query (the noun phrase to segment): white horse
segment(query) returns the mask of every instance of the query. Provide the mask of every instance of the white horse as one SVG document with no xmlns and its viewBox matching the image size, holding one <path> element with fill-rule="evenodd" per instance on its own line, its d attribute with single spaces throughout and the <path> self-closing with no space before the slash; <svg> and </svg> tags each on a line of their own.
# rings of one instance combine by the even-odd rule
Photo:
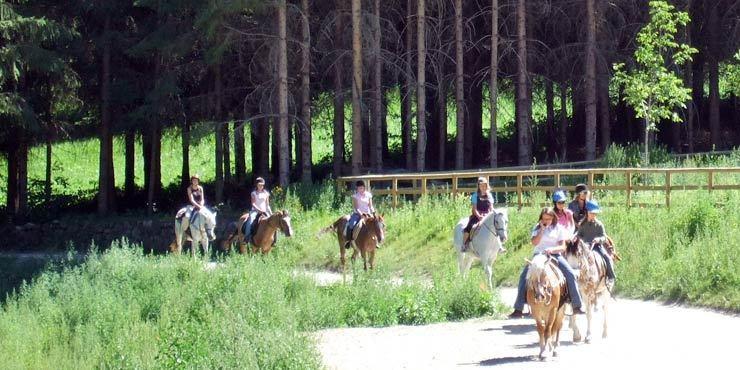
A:
<svg viewBox="0 0 740 370">
<path fill-rule="evenodd" d="M 190 223 L 190 216 L 187 214 L 180 218 L 176 218 L 175 223 L 175 242 L 170 246 L 171 251 L 178 254 L 181 253 L 183 243 L 187 240 L 192 242 L 192 254 L 194 258 L 200 246 L 202 247 L 205 255 L 209 256 L 209 242 L 216 239 L 214 231 L 216 224 L 216 212 L 212 212 L 203 206 L 196 214 Z M 190 232 L 189 236 L 185 235 L 188 228 Z"/>
<path fill-rule="evenodd" d="M 587 326 L 585 342 L 590 343 L 592 339 L 592 335 L 591 331 L 593 318 L 593 314 L 600 308 L 603 314 L 603 327 L 602 338 L 607 338 L 607 308 L 611 295 L 606 285 L 606 266 L 603 257 L 598 253 L 592 250 L 591 246 L 578 239 L 575 246 L 570 244 L 566 257 L 569 264 L 575 269 L 580 269 L 578 277 L 578 284 L 587 318 Z M 574 314 L 570 319 L 569 326 L 573 331 L 573 342 L 579 342 L 582 338 Z"/>
<path fill-rule="evenodd" d="M 468 249 L 463 252 L 463 230 L 467 224 L 469 218 L 465 217 L 458 222 L 454 230 L 453 240 L 453 244 L 458 256 L 458 266 L 461 274 L 466 277 L 472 263 L 476 258 L 480 260 L 485 272 L 487 276 L 489 288 L 493 291 L 492 278 L 493 273 L 492 266 L 496 259 L 503 242 L 508 238 L 508 213 L 506 208 L 502 209 L 497 209 L 487 215 L 481 220 L 477 229 L 471 231 L 471 239 Z"/>
</svg>

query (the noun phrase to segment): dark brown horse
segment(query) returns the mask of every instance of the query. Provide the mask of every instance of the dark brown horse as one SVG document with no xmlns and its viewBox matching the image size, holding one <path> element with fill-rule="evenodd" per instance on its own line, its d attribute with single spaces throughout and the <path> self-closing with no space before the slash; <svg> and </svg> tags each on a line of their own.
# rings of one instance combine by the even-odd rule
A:
<svg viewBox="0 0 740 370">
<path fill-rule="evenodd" d="M 383 242 L 384 238 L 385 227 L 384 220 L 382 215 L 362 215 L 361 220 L 357 225 L 353 233 L 354 239 L 352 246 L 353 252 L 351 258 L 353 263 L 359 253 L 362 257 L 364 270 L 368 270 L 368 264 L 371 271 L 374 267 L 375 253 L 377 246 Z M 320 231 L 319 236 L 325 233 L 333 231 L 336 233 L 340 251 L 340 257 L 343 273 L 346 273 L 346 252 L 345 245 L 347 240 L 344 232 L 346 224 L 349 220 L 349 215 L 341 217 L 328 227 Z"/>
<path fill-rule="evenodd" d="M 543 254 L 538 254 L 530 261 L 527 276 L 527 302 L 531 309 L 531 316 L 536 321 L 536 325 L 539 336 L 540 352 L 540 359 L 547 358 L 550 351 L 553 356 L 557 356 L 557 349 L 559 345 L 559 334 L 564 316 L 564 305 L 562 301 L 565 297 L 566 289 L 565 279 L 562 273 L 556 265 L 550 262 L 550 258 Z"/>
<path fill-rule="evenodd" d="M 229 251 L 233 243 L 237 243 L 239 248 L 239 252 L 243 254 L 247 252 L 248 245 L 251 244 L 252 253 L 260 252 L 263 254 L 268 254 L 274 245 L 277 231 L 282 232 L 286 237 L 291 237 L 293 233 L 290 216 L 287 210 L 279 211 L 268 217 L 258 217 L 256 231 L 250 241 L 246 240 L 243 230 L 243 226 L 247 219 L 248 214 L 242 215 L 238 221 L 227 231 L 227 235 L 222 242 L 222 247 L 225 251 Z"/>
</svg>

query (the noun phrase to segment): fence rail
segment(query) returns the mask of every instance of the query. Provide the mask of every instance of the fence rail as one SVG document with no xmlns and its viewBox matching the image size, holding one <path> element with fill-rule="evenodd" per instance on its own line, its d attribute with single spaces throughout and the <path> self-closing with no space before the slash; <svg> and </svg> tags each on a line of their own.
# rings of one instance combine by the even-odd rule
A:
<svg viewBox="0 0 740 370">
<path fill-rule="evenodd" d="M 362 179 L 375 195 L 387 195 L 391 197 L 393 207 L 398 207 L 400 196 L 421 196 L 433 194 L 447 194 L 456 195 L 477 190 L 475 180 L 479 177 L 488 177 L 492 192 L 516 193 L 516 202 L 508 202 L 507 205 L 517 205 L 520 209 L 524 204 L 524 194 L 533 191 L 551 191 L 555 188 L 571 187 L 580 182 L 587 183 L 592 190 L 626 191 L 626 206 L 633 206 L 632 197 L 635 191 L 661 191 L 665 193 L 665 206 L 670 208 L 672 192 L 687 190 L 740 190 L 740 181 L 733 184 L 717 184 L 715 174 L 740 174 L 740 167 L 708 167 L 702 168 L 620 168 L 562 169 L 528 170 L 499 170 L 392 174 L 386 175 L 369 175 L 341 177 L 336 180 L 339 192 L 348 191 L 355 181 Z M 678 175 L 702 175 L 707 181 L 702 184 L 676 184 L 673 179 Z M 642 184 L 634 178 L 643 175 L 656 175 L 664 177 L 663 184 L 654 185 Z M 624 184 L 612 184 L 605 181 L 607 175 L 612 179 L 623 178 Z"/>
</svg>

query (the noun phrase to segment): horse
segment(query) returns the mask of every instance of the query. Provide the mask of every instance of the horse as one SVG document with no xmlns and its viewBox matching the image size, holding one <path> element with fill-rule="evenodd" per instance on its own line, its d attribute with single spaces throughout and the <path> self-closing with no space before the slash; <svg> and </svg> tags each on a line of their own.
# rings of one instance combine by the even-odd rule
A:
<svg viewBox="0 0 740 370">
<path fill-rule="evenodd" d="M 476 258 L 480 260 L 486 274 L 488 281 L 489 288 L 493 290 L 492 278 L 493 274 L 492 266 L 496 259 L 503 242 L 508 238 L 508 214 L 507 209 L 503 208 L 490 213 L 483 218 L 478 224 L 477 229 L 471 230 L 471 239 L 468 250 L 463 253 L 463 231 L 468 221 L 467 217 L 460 220 L 455 227 L 453 237 L 453 245 L 457 252 L 458 265 L 460 273 L 465 277 L 470 269 L 472 263 Z"/>
<path fill-rule="evenodd" d="M 184 243 L 186 239 L 192 242 L 192 254 L 194 258 L 200 246 L 202 247 L 205 255 L 209 256 L 209 242 L 216 239 L 214 231 L 216 224 L 216 218 L 217 212 L 213 212 L 203 207 L 192 217 L 192 222 L 187 214 L 183 216 L 175 219 L 175 241 L 169 245 L 172 253 L 180 254 Z M 186 235 L 186 230 L 190 230 L 190 235 Z M 184 214 L 183 209 L 177 214 Z"/>
<path fill-rule="evenodd" d="M 544 360 L 548 355 L 548 351 L 557 357 L 557 349 L 559 345 L 559 334 L 564 316 L 564 302 L 566 294 L 566 280 L 557 265 L 551 262 L 549 256 L 542 254 L 538 254 L 530 261 L 526 278 L 526 292 L 527 302 L 531 310 L 531 316 L 535 321 L 539 336 L 540 352 L 539 357 Z"/>
<path fill-rule="evenodd" d="M 371 270 L 374 269 L 374 262 L 377 245 L 382 244 L 385 238 L 385 225 L 383 215 L 370 215 L 364 214 L 353 231 L 354 241 L 352 242 L 353 252 L 351 257 L 352 263 L 356 260 L 358 253 L 362 256 L 364 270 L 368 271 L 368 265 Z M 321 230 L 317 237 L 332 231 L 336 232 L 340 251 L 340 257 L 343 274 L 346 273 L 346 251 L 345 247 L 346 242 L 345 227 L 350 217 L 345 215 L 336 220 L 333 224 Z"/>
<path fill-rule="evenodd" d="M 254 234 L 250 240 L 245 240 L 245 235 L 243 231 L 243 226 L 247 219 L 248 214 L 242 215 L 238 221 L 233 223 L 227 228 L 226 235 L 222 242 L 222 247 L 225 251 L 229 251 L 232 244 L 236 242 L 239 247 L 239 251 L 242 255 L 247 252 L 250 243 L 252 247 L 251 253 L 261 252 L 264 255 L 268 254 L 272 249 L 275 243 L 278 230 L 283 233 L 286 237 L 291 237 L 293 233 L 290 214 L 286 209 L 275 213 L 267 217 L 259 217 L 255 221 L 256 225 Z"/>
<path fill-rule="evenodd" d="M 578 277 L 578 283 L 583 302 L 585 309 L 587 321 L 587 328 L 585 342 L 590 344 L 593 313 L 600 308 L 603 312 L 604 317 L 602 338 L 607 338 L 607 307 L 609 299 L 611 296 L 606 284 L 606 265 L 604 259 L 600 254 L 593 251 L 592 247 L 578 238 L 575 242 L 569 242 L 566 258 L 571 266 L 575 269 L 580 270 Z M 571 315 L 569 326 L 573 331 L 573 342 L 579 342 L 582 338 L 575 317 Z"/>
</svg>

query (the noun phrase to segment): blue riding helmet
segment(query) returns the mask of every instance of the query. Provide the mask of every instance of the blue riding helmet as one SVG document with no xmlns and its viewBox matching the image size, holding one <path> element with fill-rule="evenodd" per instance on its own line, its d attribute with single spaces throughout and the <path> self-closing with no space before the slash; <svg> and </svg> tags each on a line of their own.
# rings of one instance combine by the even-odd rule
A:
<svg viewBox="0 0 740 370">
<path fill-rule="evenodd" d="M 594 200 L 588 200 L 586 203 L 586 209 L 589 213 L 593 213 L 597 214 L 601 212 L 599 204 Z"/>
<path fill-rule="evenodd" d="M 566 201 L 566 196 L 564 192 L 562 191 L 557 191 L 553 193 L 552 199 L 554 203 Z"/>
</svg>

